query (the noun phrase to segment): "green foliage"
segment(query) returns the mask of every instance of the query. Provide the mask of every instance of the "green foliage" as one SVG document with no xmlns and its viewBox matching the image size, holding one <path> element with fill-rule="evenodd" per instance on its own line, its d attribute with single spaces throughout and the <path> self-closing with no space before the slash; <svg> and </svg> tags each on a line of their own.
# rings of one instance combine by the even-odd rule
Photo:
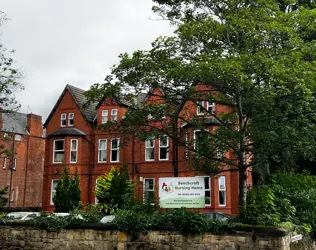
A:
<svg viewBox="0 0 316 250">
<path fill-rule="evenodd" d="M 122 231 L 129 233 L 134 237 L 132 238 L 138 237 L 139 233 L 147 231 L 150 225 L 151 225 L 150 220 L 150 215 L 143 213 L 138 213 L 137 211 L 133 210 L 119 210 L 115 217 L 114 222 L 118 227 L 119 230 Z"/>
<path fill-rule="evenodd" d="M 288 199 L 275 195 L 274 191 L 271 187 L 267 186 L 259 186 L 249 191 L 247 198 L 246 206 L 242 214 L 242 222 L 248 224 L 260 225 L 271 226 L 277 226 L 284 222 L 293 221 L 295 213 L 295 207 L 291 205 L 290 201 Z"/>
<path fill-rule="evenodd" d="M 125 164 L 117 171 L 113 166 L 110 171 L 104 175 L 99 177 L 98 180 L 96 190 L 96 195 L 98 202 L 102 204 L 104 212 L 108 214 L 111 214 L 120 208 L 131 206 L 134 202 L 134 187 L 129 181 L 127 169 L 127 165 Z"/>
<path fill-rule="evenodd" d="M 220 233 L 229 227 L 229 223 L 227 222 L 209 219 L 207 216 L 191 211 L 189 211 L 183 208 L 181 209 L 176 209 L 169 213 L 156 212 L 152 213 L 146 213 L 144 207 L 136 206 L 129 210 L 120 210 L 117 214 L 115 218 L 114 223 L 118 226 L 119 230 L 127 232 L 133 235 L 133 237 L 137 237 L 141 232 L 146 232 L 150 229 L 156 229 L 158 228 L 164 230 L 168 229 L 180 231 L 181 233 L 188 234 L 190 233 L 195 234 L 201 234 L 208 231 L 214 233 Z"/>
<path fill-rule="evenodd" d="M 167 37 L 159 37 L 152 44 L 152 48 L 147 51 L 136 51 L 131 54 L 120 54 L 120 63 L 114 66 L 110 75 L 105 78 L 104 84 L 94 84 L 86 94 L 90 101 L 96 101 L 105 96 L 128 100 L 130 107 L 124 119 L 115 123 L 115 128 L 127 133 L 134 132 L 137 137 L 143 139 L 151 135 L 167 134 L 180 145 L 187 147 L 190 152 L 196 152 L 193 140 L 186 142 L 184 137 L 174 130 L 175 121 L 180 120 L 190 125 L 193 130 L 202 128 L 211 121 L 216 127 L 216 131 L 209 134 L 209 144 L 199 148 L 198 157 L 190 157 L 190 165 L 196 170 L 203 172 L 219 172 L 223 165 L 240 170 L 240 187 L 245 186 L 245 172 L 248 167 L 265 163 L 270 159 L 285 164 L 293 164 L 298 157 L 314 159 L 316 155 L 316 125 L 315 120 L 316 100 L 314 94 L 316 90 L 316 73 L 315 68 L 316 44 L 312 38 L 316 33 L 316 26 L 313 21 L 316 17 L 316 13 L 309 4 L 301 3 L 306 1 L 297 1 L 303 6 L 296 11 L 285 11 L 286 6 L 291 6 L 292 1 L 260 0 L 255 1 L 243 0 L 155 0 L 158 5 L 153 8 L 156 13 L 171 22 L 175 28 L 174 35 Z M 179 105 L 188 101 L 198 105 L 200 101 L 214 102 L 218 107 L 224 105 L 230 107 L 224 113 L 220 107 L 215 112 L 203 111 L 209 116 L 208 120 L 185 115 L 176 111 Z M 160 89 L 165 103 L 157 105 L 140 104 L 135 102 L 135 94 L 144 93 L 156 88 Z M 204 93 L 196 89 L 194 83 L 202 83 L 212 90 L 212 95 Z M 242 208 L 246 200 L 245 192 L 239 192 L 239 201 Z M 230 151 L 228 155 L 216 154 L 217 149 L 220 152 Z M 167 110 L 166 119 L 162 120 L 163 110 Z"/>
<path fill-rule="evenodd" d="M 76 170 L 74 178 L 69 177 L 69 167 L 65 166 L 61 179 L 60 179 L 56 188 L 56 193 L 54 197 L 53 198 L 54 205 L 56 209 L 56 212 L 68 212 L 73 210 L 77 208 L 81 204 L 80 195 L 81 191 L 80 190 L 80 183 L 79 176 L 77 170 L 76 168 Z"/>
<path fill-rule="evenodd" d="M 35 227 L 41 228 L 51 232 L 57 232 L 72 225 L 77 225 L 83 222 L 77 216 L 72 214 L 67 216 L 56 216 L 55 214 L 41 213 L 41 215 L 28 222 Z"/>
<path fill-rule="evenodd" d="M 292 172 L 288 173 L 283 173 L 273 174 L 272 179 L 270 185 L 273 189 L 276 196 L 285 198 L 290 201 L 291 205 L 295 207 L 296 211 L 293 223 L 300 225 L 306 224 L 304 225 L 311 224 L 315 232 L 316 228 L 316 176 L 312 176 L 307 173 L 300 174 Z"/>
<path fill-rule="evenodd" d="M 6 205 L 8 201 L 7 194 L 8 196 L 8 187 L 6 187 L 2 189 L 0 187 L 0 209 L 1 209 L 6 206 Z"/>
</svg>

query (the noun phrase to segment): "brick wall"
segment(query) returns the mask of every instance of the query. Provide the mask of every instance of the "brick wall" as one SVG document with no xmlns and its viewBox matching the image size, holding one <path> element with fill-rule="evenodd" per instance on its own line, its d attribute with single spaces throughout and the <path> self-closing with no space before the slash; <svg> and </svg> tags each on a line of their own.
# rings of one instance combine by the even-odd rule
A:
<svg viewBox="0 0 316 250">
<path fill-rule="evenodd" d="M 177 232 L 163 231 L 151 231 L 144 235 L 142 235 L 136 240 L 132 240 L 131 236 L 121 232 L 87 229 L 68 229 L 58 233 L 28 227 L 0 225 L 0 248 L 4 250 L 15 249 L 31 249 L 35 250 L 40 249 L 58 249 L 62 250 L 71 249 L 84 250 L 88 249 L 109 250 L 138 250 L 153 249 L 157 250 L 164 249 L 184 250 L 199 249 L 238 250 L 285 250 L 316 249 L 316 245 L 314 241 L 309 238 L 304 236 L 303 241 L 299 241 L 295 243 L 291 243 L 291 234 L 282 231 L 275 235 L 266 232 L 265 234 L 239 232 L 231 234 L 219 235 L 215 235 L 208 233 L 201 235 L 190 235 L 186 236 L 182 235 Z"/>
</svg>

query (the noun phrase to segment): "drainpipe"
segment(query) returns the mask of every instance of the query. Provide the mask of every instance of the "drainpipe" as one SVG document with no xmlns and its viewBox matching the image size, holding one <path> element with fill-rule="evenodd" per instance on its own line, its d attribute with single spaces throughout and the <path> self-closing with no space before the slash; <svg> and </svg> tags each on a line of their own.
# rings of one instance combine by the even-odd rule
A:
<svg viewBox="0 0 316 250">
<path fill-rule="evenodd" d="M 9 193 L 9 200 L 8 207 L 11 207 L 11 201 L 12 185 L 13 174 L 14 160 L 14 156 L 15 140 L 15 134 L 13 131 L 12 136 L 13 140 L 11 150 L 11 157 L 10 176 Z"/>
</svg>

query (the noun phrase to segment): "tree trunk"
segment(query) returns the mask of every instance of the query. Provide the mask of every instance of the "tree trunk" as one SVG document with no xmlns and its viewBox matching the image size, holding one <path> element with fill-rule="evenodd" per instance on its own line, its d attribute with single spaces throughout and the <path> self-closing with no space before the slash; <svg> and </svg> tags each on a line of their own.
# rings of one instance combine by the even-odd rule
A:
<svg viewBox="0 0 316 250">
<path fill-rule="evenodd" d="M 238 172 L 239 170 L 239 213 L 240 215 L 244 212 L 243 211 L 246 204 L 247 192 L 247 168 L 240 166 Z"/>
</svg>

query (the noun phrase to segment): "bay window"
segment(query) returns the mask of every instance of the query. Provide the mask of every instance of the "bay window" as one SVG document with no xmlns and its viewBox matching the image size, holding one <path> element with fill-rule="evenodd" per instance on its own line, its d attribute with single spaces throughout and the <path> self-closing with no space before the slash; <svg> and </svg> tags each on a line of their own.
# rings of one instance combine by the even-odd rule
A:
<svg viewBox="0 0 316 250">
<path fill-rule="evenodd" d="M 219 206 L 226 206 L 226 177 L 224 176 L 220 176 L 219 178 L 218 176 L 219 192 Z"/>
<path fill-rule="evenodd" d="M 119 147 L 120 139 L 118 138 L 113 138 L 115 139 L 111 139 L 111 162 L 119 162 Z"/>
<path fill-rule="evenodd" d="M 70 148 L 70 161 L 71 163 L 75 163 L 77 162 L 78 150 L 78 140 L 76 139 L 71 139 Z"/>
<path fill-rule="evenodd" d="M 169 152 L 168 146 L 169 148 L 168 137 L 169 136 L 163 135 L 161 137 L 160 135 L 159 142 L 159 160 L 168 160 L 169 153 L 168 150 Z"/>
<path fill-rule="evenodd" d="M 62 139 L 60 140 L 54 140 L 53 153 L 53 163 L 62 163 L 64 160 L 64 140 Z"/>
<path fill-rule="evenodd" d="M 154 138 L 150 138 L 146 140 L 145 145 L 145 160 L 148 161 L 153 161 L 154 159 L 154 152 L 155 142 Z"/>
<path fill-rule="evenodd" d="M 106 162 L 107 148 L 107 140 L 105 139 L 101 139 L 99 140 L 98 151 L 98 162 L 100 163 L 102 162 Z"/>
</svg>

